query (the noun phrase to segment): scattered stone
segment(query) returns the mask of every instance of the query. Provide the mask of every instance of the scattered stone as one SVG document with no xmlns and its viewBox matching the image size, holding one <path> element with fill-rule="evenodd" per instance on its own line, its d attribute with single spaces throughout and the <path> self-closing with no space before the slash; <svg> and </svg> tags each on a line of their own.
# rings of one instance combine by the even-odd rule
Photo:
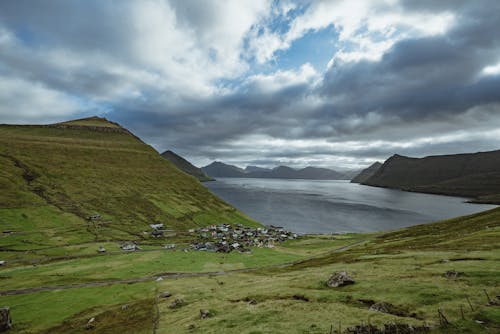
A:
<svg viewBox="0 0 500 334">
<path fill-rule="evenodd" d="M 253 299 L 249 299 L 248 302 L 249 305 L 256 305 L 257 304 L 257 300 Z"/>
<path fill-rule="evenodd" d="M 157 281 L 161 281 L 164 279 L 161 277 L 159 277 L 155 280 Z"/>
<path fill-rule="evenodd" d="M 164 224 L 162 223 L 158 223 L 154 224 L 150 224 L 150 227 L 155 230 L 159 230 L 164 228 Z"/>
<path fill-rule="evenodd" d="M 488 306 L 500 306 L 500 295 L 498 295 L 493 299 L 488 302 Z"/>
<path fill-rule="evenodd" d="M 370 325 L 356 325 L 356 326 L 348 328 L 345 331 L 345 333 L 360 334 L 378 334 L 382 333 L 376 326 Z"/>
<path fill-rule="evenodd" d="M 221 224 L 202 228 L 190 230 L 190 233 L 198 233 L 198 241 L 190 245 L 192 248 L 199 251 L 208 251 L 228 253 L 235 250 L 245 253 L 250 253 L 249 247 L 264 247 L 273 248 L 275 243 L 298 238 L 297 234 L 286 231 L 281 227 L 273 226 L 268 226 L 265 228 L 256 228 L 245 227 L 240 224 L 234 226 L 227 224 Z"/>
<path fill-rule="evenodd" d="M 297 294 L 295 295 L 294 295 L 291 297 L 295 300 L 299 300 L 302 301 L 309 302 L 309 298 L 305 297 L 307 296 Z"/>
<path fill-rule="evenodd" d="M 5 260 L 1 260 L 0 262 L 0 266 L 2 266 L 6 264 L 6 261 Z"/>
<path fill-rule="evenodd" d="M 163 291 L 165 292 L 160 293 L 159 298 L 167 298 L 172 296 L 173 295 L 169 292 L 167 291 Z"/>
<path fill-rule="evenodd" d="M 373 325 L 359 325 L 345 329 L 344 333 L 355 334 L 409 334 L 428 333 L 431 329 L 427 326 L 413 326 L 406 324 L 399 324 L 396 323 L 392 324 L 384 324 L 383 328 L 379 328 Z"/>
<path fill-rule="evenodd" d="M 370 306 L 369 310 L 372 311 L 380 312 L 385 313 L 390 313 L 390 311 L 391 305 L 388 304 L 384 302 L 379 302 Z"/>
<path fill-rule="evenodd" d="M 3 332 L 8 330 L 11 329 L 12 325 L 12 321 L 10 315 L 10 308 L 8 307 L 1 307 L 0 310 L 0 332 Z"/>
<path fill-rule="evenodd" d="M 90 221 L 100 220 L 101 219 L 101 215 L 97 214 L 93 214 L 95 215 L 91 215 L 87 217 L 87 220 Z"/>
<path fill-rule="evenodd" d="M 98 250 L 99 253 L 106 253 L 107 252 L 106 248 L 105 248 L 101 246 L 100 246 Z"/>
<path fill-rule="evenodd" d="M 86 330 L 90 330 L 95 328 L 95 323 L 94 325 L 95 319 L 93 316 L 90 320 L 89 318 L 89 320 L 84 327 Z"/>
<path fill-rule="evenodd" d="M 160 238 L 164 236 L 164 234 L 163 230 L 154 230 L 151 232 L 151 236 L 156 238 Z"/>
<path fill-rule="evenodd" d="M 174 244 L 166 244 L 164 247 L 164 249 L 173 249 L 177 246 Z"/>
<path fill-rule="evenodd" d="M 431 329 L 427 326 L 413 326 L 406 324 L 401 324 L 395 323 L 393 324 L 384 324 L 383 334 L 403 334 L 424 333 L 428 333 Z"/>
<path fill-rule="evenodd" d="M 213 317 L 213 313 L 208 310 L 200 310 L 200 319 L 204 319 L 208 318 Z"/>
<path fill-rule="evenodd" d="M 458 272 L 454 270 L 448 270 L 447 272 L 446 270 L 445 277 L 448 279 L 456 279 L 463 273 Z"/>
<path fill-rule="evenodd" d="M 133 242 L 124 242 L 120 247 L 122 250 L 127 251 L 133 251 L 142 249 L 138 246 L 138 245 Z"/>
<path fill-rule="evenodd" d="M 169 306 L 169 308 L 174 309 L 182 307 L 184 305 L 184 301 L 181 299 L 178 298 L 174 300 Z"/>
<path fill-rule="evenodd" d="M 352 277 L 348 275 L 346 271 L 340 271 L 342 272 L 337 272 L 333 273 L 326 283 L 328 287 L 341 287 L 347 285 L 354 284 L 355 282 Z"/>
<path fill-rule="evenodd" d="M 125 310 L 128 309 L 128 305 L 126 304 L 121 306 L 121 310 Z"/>
</svg>

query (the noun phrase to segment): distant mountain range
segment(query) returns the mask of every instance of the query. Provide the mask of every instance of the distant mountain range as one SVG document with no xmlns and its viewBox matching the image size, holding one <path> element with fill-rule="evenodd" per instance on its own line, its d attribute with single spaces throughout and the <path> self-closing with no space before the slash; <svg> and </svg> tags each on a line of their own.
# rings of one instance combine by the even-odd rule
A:
<svg viewBox="0 0 500 334">
<path fill-rule="evenodd" d="M 400 189 L 410 191 L 457 196 L 472 197 L 474 202 L 500 204 L 500 150 L 495 151 L 463 154 L 432 156 L 421 158 L 412 158 L 399 155 L 394 155 L 385 161 L 383 165 L 378 168 L 373 165 L 361 173 L 354 179 L 365 185 Z"/>
<path fill-rule="evenodd" d="M 178 155 L 172 151 L 168 150 L 161 154 L 162 157 L 168 160 L 172 163 L 179 169 L 186 173 L 195 177 L 199 180 L 203 182 L 208 181 L 213 181 L 214 179 L 205 174 L 201 169 L 193 165 L 188 161 L 182 157 Z"/>
<path fill-rule="evenodd" d="M 331 169 L 312 167 L 308 167 L 300 169 L 295 169 L 285 166 L 281 166 L 271 169 L 253 166 L 249 166 L 244 169 L 231 165 L 216 161 L 207 166 L 201 168 L 208 175 L 212 177 L 230 177 L 253 178 L 270 178 L 293 179 L 309 179 L 322 180 L 345 179 L 350 179 L 346 175 Z"/>
</svg>

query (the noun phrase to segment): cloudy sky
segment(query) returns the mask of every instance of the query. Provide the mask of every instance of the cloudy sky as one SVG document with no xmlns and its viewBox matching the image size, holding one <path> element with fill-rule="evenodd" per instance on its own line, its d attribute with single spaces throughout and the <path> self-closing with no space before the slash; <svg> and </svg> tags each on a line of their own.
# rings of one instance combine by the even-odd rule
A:
<svg viewBox="0 0 500 334">
<path fill-rule="evenodd" d="M 214 0 L 91 1 L 51 0 L 38 1 L 4 0 L 0 3 L 0 123 L 48 123 L 95 115 L 104 116 L 129 128 L 158 150 L 172 149 L 199 165 L 218 160 L 239 165 L 274 166 L 284 164 L 295 166 L 315 165 L 342 169 L 361 167 L 396 153 L 415 156 L 500 149 L 500 1 L 494 0 L 384 0 L 328 1 Z"/>
</svg>

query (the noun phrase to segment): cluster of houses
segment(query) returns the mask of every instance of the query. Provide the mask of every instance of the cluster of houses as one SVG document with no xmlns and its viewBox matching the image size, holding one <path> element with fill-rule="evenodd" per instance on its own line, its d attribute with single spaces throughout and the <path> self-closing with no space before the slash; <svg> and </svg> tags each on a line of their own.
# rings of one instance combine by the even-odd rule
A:
<svg viewBox="0 0 500 334">
<path fill-rule="evenodd" d="M 267 226 L 263 228 L 256 228 L 246 227 L 240 224 L 234 226 L 227 224 L 221 224 L 195 229 L 189 230 L 189 232 L 197 234 L 198 238 L 197 242 L 191 244 L 191 248 L 202 251 L 206 251 L 223 252 L 227 253 L 233 251 L 250 252 L 249 247 L 265 247 L 272 248 L 277 243 L 298 238 L 297 234 L 292 233 L 285 230 L 281 227 L 273 226 Z"/>
</svg>

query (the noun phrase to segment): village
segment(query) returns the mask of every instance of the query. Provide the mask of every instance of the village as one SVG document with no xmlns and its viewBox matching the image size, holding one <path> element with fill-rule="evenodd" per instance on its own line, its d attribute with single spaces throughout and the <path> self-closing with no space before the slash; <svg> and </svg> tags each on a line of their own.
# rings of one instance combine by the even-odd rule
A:
<svg viewBox="0 0 500 334">
<path fill-rule="evenodd" d="M 197 235 L 198 241 L 190 245 L 192 249 L 200 251 L 208 251 L 228 253 L 232 251 L 238 251 L 243 253 L 247 253 L 251 252 L 250 247 L 262 247 L 273 248 L 276 243 L 282 242 L 289 240 L 297 239 L 298 235 L 285 230 L 281 227 L 273 226 L 268 226 L 256 228 L 247 227 L 240 224 L 233 225 L 225 224 L 219 224 L 201 228 L 188 230 Z"/>
</svg>

